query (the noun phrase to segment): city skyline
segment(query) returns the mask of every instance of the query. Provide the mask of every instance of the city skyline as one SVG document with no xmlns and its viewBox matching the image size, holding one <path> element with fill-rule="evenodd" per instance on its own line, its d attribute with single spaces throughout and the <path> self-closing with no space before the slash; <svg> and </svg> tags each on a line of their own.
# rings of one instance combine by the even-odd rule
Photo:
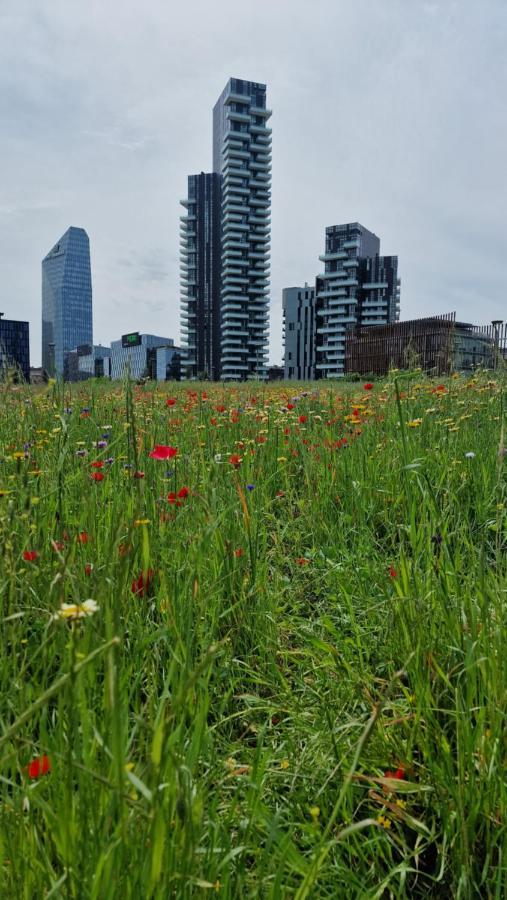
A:
<svg viewBox="0 0 507 900">
<path fill-rule="evenodd" d="M 403 319 L 455 308 L 461 320 L 481 322 L 505 317 L 505 284 L 507 181 L 503 165 L 507 136 L 498 86 L 507 75 L 503 48 L 507 34 L 507 10 L 501 2 L 422 2 L 418 4 L 361 2 L 351 5 L 321 1 L 312 12 L 305 3 L 258 3 L 251 13 L 223 1 L 216 16 L 203 2 L 188 10 L 169 10 L 157 1 L 139 17 L 136 4 L 92 4 L 93 13 L 72 4 L 44 11 L 28 0 L 1 12 L 0 69 L 4 134 L 0 154 L 4 183 L 0 214 L 3 309 L 7 317 L 30 320 L 34 365 L 40 343 L 40 260 L 46 248 L 73 222 L 83 223 L 92 243 L 96 338 L 108 344 L 121 331 L 139 328 L 146 332 L 179 335 L 179 199 L 184 195 L 187 173 L 211 169 L 210 154 L 202 152 L 211 124 L 210 110 L 222 85 L 234 75 L 268 84 L 270 106 L 276 111 L 276 138 L 273 149 L 272 248 L 270 362 L 282 362 L 281 312 L 283 286 L 302 283 L 312 274 L 327 222 L 364 221 L 399 255 L 403 282 Z M 187 60 L 186 40 L 190 26 L 201 51 Z M 237 29 L 222 29 L 221 21 L 232 16 Z M 236 38 L 248 30 L 248 49 Z"/>
</svg>

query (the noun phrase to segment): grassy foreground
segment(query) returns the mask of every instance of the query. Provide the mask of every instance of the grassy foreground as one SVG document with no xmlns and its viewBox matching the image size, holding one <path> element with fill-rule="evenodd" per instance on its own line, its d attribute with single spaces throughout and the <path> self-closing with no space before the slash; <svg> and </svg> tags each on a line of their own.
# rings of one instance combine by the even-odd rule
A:
<svg viewBox="0 0 507 900">
<path fill-rule="evenodd" d="M 368 385 L 177 385 L 136 387 L 93 383 L 44 389 L 0 388 L 0 580 L 2 651 L 0 662 L 0 896 L 8 898 L 222 898 L 505 897 L 507 893 L 506 819 L 507 603 L 507 484 L 505 376 L 457 377 L 440 384 L 418 374 Z"/>
</svg>

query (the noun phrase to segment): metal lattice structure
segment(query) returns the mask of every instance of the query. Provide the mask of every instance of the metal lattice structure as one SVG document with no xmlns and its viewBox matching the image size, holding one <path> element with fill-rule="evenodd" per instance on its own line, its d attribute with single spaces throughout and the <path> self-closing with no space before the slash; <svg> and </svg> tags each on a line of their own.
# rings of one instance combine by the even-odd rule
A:
<svg viewBox="0 0 507 900">
<path fill-rule="evenodd" d="M 364 327 L 349 331 L 346 336 L 345 359 L 345 373 L 386 375 L 390 368 L 404 369 L 416 366 L 438 375 L 443 375 L 455 370 L 472 370 L 478 367 L 496 368 L 501 357 L 507 357 L 507 325 L 499 322 L 486 326 L 475 326 L 467 323 L 457 322 L 455 313 L 413 320 L 376 327 Z"/>
</svg>

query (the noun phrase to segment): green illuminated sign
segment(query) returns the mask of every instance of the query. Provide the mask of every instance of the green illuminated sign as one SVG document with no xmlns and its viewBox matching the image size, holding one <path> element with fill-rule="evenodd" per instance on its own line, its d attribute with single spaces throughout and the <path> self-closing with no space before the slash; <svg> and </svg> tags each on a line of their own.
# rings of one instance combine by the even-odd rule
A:
<svg viewBox="0 0 507 900">
<path fill-rule="evenodd" d="M 141 345 L 141 336 L 138 332 L 127 334 L 122 336 L 122 347 L 127 348 Z"/>
</svg>

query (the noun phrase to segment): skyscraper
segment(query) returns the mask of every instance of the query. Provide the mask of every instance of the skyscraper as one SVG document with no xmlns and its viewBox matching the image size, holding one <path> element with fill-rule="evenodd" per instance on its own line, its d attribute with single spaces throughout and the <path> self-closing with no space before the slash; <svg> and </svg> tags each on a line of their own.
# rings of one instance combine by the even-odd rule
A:
<svg viewBox="0 0 507 900">
<path fill-rule="evenodd" d="M 188 196 L 180 202 L 187 209 L 187 214 L 180 217 L 181 269 L 181 330 L 187 349 L 185 367 L 192 378 L 205 374 L 212 380 L 218 380 L 220 376 L 220 244 L 220 175 L 212 173 L 188 176 Z"/>
<path fill-rule="evenodd" d="M 189 177 L 188 198 L 182 201 L 189 213 L 182 217 L 182 334 L 188 348 L 187 357 L 190 373 L 195 375 L 204 370 L 212 377 L 227 380 L 266 379 L 269 317 L 270 198 L 271 176 L 271 132 L 266 123 L 272 112 L 266 108 L 266 85 L 231 77 L 213 109 L 213 173 Z M 215 199 L 220 196 L 220 210 L 217 223 Z"/>
<path fill-rule="evenodd" d="M 306 283 L 303 287 L 293 287 L 285 288 L 282 293 L 284 340 L 284 379 L 305 380 L 313 380 L 315 376 L 315 349 L 316 327 L 315 302 L 315 289 Z"/>
<path fill-rule="evenodd" d="M 397 274 L 398 256 L 380 256 L 380 241 L 377 236 L 356 222 L 326 228 L 325 253 L 318 258 L 325 263 L 325 271 L 316 278 L 317 339 L 316 344 L 316 378 L 343 376 L 345 367 L 345 344 L 346 332 L 357 327 L 386 324 L 397 321 L 399 317 L 400 283 Z"/>
<path fill-rule="evenodd" d="M 83 228 L 70 227 L 42 261 L 42 367 L 51 374 L 66 377 L 66 359 L 69 352 L 81 345 L 93 345 L 92 310 L 92 291 L 89 240 L 86 232 Z"/>
</svg>

